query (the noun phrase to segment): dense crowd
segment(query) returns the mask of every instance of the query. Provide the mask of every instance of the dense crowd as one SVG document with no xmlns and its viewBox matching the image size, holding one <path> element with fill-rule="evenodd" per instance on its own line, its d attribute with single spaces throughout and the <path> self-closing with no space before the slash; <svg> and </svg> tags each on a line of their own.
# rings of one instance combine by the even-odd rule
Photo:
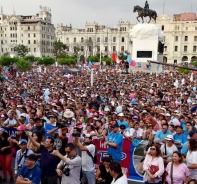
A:
<svg viewBox="0 0 197 184">
<path fill-rule="evenodd" d="M 7 182 L 7 173 L 9 173 L 11 184 L 16 179 L 16 183 L 49 184 L 61 183 L 66 184 L 76 184 L 88 182 L 90 184 L 98 183 L 103 184 L 127 184 L 126 174 L 121 169 L 121 159 L 123 142 L 126 138 L 137 145 L 142 140 L 150 141 L 144 153 L 144 159 L 140 161 L 145 183 L 170 183 L 178 184 L 185 183 L 196 184 L 197 176 L 197 92 L 197 76 L 183 75 L 176 72 L 155 74 L 138 72 L 122 75 L 119 69 L 94 69 L 94 83 L 91 87 L 90 71 L 86 70 L 72 75 L 63 73 L 61 68 L 51 67 L 46 69 L 42 68 L 39 72 L 36 68 L 26 73 L 5 73 L 2 67 L 1 74 L 7 76 L 1 79 L 0 86 L 0 162 L 2 170 L 2 184 Z M 97 150 L 93 143 L 95 139 L 105 139 L 105 144 L 108 148 L 108 153 L 102 158 L 102 162 L 95 174 L 95 166 Z M 14 158 L 14 168 L 11 167 Z"/>
</svg>

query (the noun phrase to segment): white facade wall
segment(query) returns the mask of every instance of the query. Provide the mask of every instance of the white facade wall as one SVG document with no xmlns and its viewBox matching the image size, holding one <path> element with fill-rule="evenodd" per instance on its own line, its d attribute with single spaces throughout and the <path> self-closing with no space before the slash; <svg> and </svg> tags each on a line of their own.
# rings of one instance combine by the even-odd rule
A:
<svg viewBox="0 0 197 184">
<path fill-rule="evenodd" d="M 157 22 L 161 27 L 162 30 L 164 34 L 164 42 L 165 46 L 164 51 L 164 62 L 171 63 L 176 63 L 174 62 L 180 63 L 183 61 L 191 62 L 192 61 L 197 61 L 197 20 L 187 21 L 174 21 L 170 19 L 171 18 L 166 15 L 162 15 L 158 17 Z"/>
<path fill-rule="evenodd" d="M 14 52 L 14 47 L 20 44 L 22 44 L 28 47 L 29 51 L 28 55 L 34 55 L 39 57 L 42 56 L 52 56 L 53 54 L 53 44 L 56 39 L 55 36 L 55 28 L 53 24 L 51 22 L 51 14 L 49 10 L 45 7 L 35 16 L 23 16 L 14 14 L 12 15 L 4 15 L 2 11 L 0 14 L 0 55 L 7 54 L 14 55 L 18 55 L 16 54 L 18 53 Z"/>
<path fill-rule="evenodd" d="M 68 53 L 72 54 L 75 53 L 75 47 L 79 47 L 80 49 L 79 54 L 84 56 L 87 57 L 90 55 L 95 55 L 100 52 L 100 48 L 101 49 L 102 55 L 107 55 L 110 57 L 113 52 L 115 52 L 119 53 L 123 51 L 127 51 L 132 54 L 132 41 L 130 41 L 129 34 L 129 30 L 134 26 L 129 23 L 130 22 L 125 22 L 121 21 L 117 26 L 117 28 L 110 28 L 105 26 L 101 26 L 96 23 L 90 24 L 92 23 L 86 23 L 85 28 L 86 29 L 78 29 L 72 28 L 71 24 L 70 26 L 57 25 L 56 34 L 57 39 L 61 41 L 68 46 Z M 90 39 L 91 37 L 92 41 L 91 48 L 89 48 L 89 43 L 91 43 L 86 41 Z"/>
</svg>

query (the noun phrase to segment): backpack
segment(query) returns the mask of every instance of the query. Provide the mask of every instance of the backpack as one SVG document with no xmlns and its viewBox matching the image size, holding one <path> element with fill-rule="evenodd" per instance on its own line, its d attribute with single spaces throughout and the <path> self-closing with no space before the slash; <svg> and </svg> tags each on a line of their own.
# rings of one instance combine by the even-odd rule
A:
<svg viewBox="0 0 197 184">
<path fill-rule="evenodd" d="M 98 161 L 97 153 L 97 149 L 95 145 L 94 144 L 95 150 L 94 158 L 93 156 L 88 150 L 87 153 L 92 159 L 94 164 L 96 164 Z"/>
</svg>

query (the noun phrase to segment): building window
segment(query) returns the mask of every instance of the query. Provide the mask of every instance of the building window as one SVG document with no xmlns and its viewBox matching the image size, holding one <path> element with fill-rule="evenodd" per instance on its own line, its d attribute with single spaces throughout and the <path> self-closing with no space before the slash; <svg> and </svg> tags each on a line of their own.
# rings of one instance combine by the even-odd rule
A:
<svg viewBox="0 0 197 184">
<path fill-rule="evenodd" d="M 188 30 L 188 27 L 186 27 L 186 30 Z"/>
<path fill-rule="evenodd" d="M 124 46 L 121 46 L 121 52 L 124 52 Z"/>
<path fill-rule="evenodd" d="M 30 44 L 30 40 L 28 40 L 28 44 Z"/>
<path fill-rule="evenodd" d="M 84 50 L 84 46 L 81 46 L 81 50 L 83 53 Z"/>
<path fill-rule="evenodd" d="M 113 42 L 116 42 L 116 37 L 113 37 Z"/>
<path fill-rule="evenodd" d="M 178 50 L 178 46 L 175 46 L 175 52 L 179 51 Z"/>
<path fill-rule="evenodd" d="M 28 49 L 30 53 L 31 51 L 30 47 L 29 49 Z"/>
<path fill-rule="evenodd" d="M 100 42 L 100 37 L 97 37 L 97 42 Z"/>
<path fill-rule="evenodd" d="M 34 37 L 36 37 L 36 33 L 34 33 Z"/>
<path fill-rule="evenodd" d="M 116 46 L 113 46 L 113 52 L 117 51 L 116 50 Z"/>
<path fill-rule="evenodd" d="M 197 41 L 197 36 L 194 36 L 194 41 Z"/>
<path fill-rule="evenodd" d="M 184 52 L 187 52 L 187 46 L 184 46 Z"/>
<path fill-rule="evenodd" d="M 105 42 L 108 42 L 108 37 L 105 37 Z"/>
<path fill-rule="evenodd" d="M 34 40 L 34 44 L 36 44 L 36 40 Z"/>
<path fill-rule="evenodd" d="M 167 46 L 164 46 L 164 51 L 167 52 Z"/>
<path fill-rule="evenodd" d="M 36 48 L 34 48 L 34 52 L 36 52 Z"/>
<path fill-rule="evenodd" d="M 28 26 L 28 30 L 30 30 L 30 26 Z"/>
<path fill-rule="evenodd" d="M 30 37 L 30 33 L 28 33 L 28 37 Z"/>
<path fill-rule="evenodd" d="M 175 36 L 175 41 L 178 41 L 178 36 Z"/>
<path fill-rule="evenodd" d="M 12 27 L 10 27 L 10 30 L 12 30 Z"/>
<path fill-rule="evenodd" d="M 185 36 L 184 41 L 188 41 L 188 36 Z"/>
<path fill-rule="evenodd" d="M 105 50 L 107 53 L 108 50 L 108 46 L 105 46 Z"/>
<path fill-rule="evenodd" d="M 177 64 L 177 60 L 174 60 L 174 64 Z"/>
<path fill-rule="evenodd" d="M 97 46 L 97 51 L 100 52 L 100 46 Z"/>
<path fill-rule="evenodd" d="M 69 46 L 67 46 L 67 50 L 69 53 Z"/>
<path fill-rule="evenodd" d="M 74 37 L 74 42 L 76 42 L 76 37 Z"/>
<path fill-rule="evenodd" d="M 69 42 L 69 38 L 66 38 L 66 41 Z"/>
<path fill-rule="evenodd" d="M 75 45 L 74 47 L 74 52 L 78 51 L 77 50 L 77 47 Z"/>
<path fill-rule="evenodd" d="M 89 42 L 93 41 L 92 40 L 91 36 L 90 38 L 89 36 Z"/>
<path fill-rule="evenodd" d="M 197 27 L 195 27 L 195 30 L 197 30 Z"/>
<path fill-rule="evenodd" d="M 82 44 L 84 42 L 84 38 L 82 36 L 81 40 Z"/>
<path fill-rule="evenodd" d="M 125 41 L 123 36 L 122 38 L 122 42 L 124 42 Z"/>
<path fill-rule="evenodd" d="M 90 45 L 89 47 L 89 51 L 91 52 L 92 51 L 92 47 Z"/>
<path fill-rule="evenodd" d="M 164 31 L 164 25 L 162 25 L 162 31 Z"/>
<path fill-rule="evenodd" d="M 196 52 L 197 51 L 197 47 L 195 46 L 193 46 L 193 52 Z"/>
</svg>

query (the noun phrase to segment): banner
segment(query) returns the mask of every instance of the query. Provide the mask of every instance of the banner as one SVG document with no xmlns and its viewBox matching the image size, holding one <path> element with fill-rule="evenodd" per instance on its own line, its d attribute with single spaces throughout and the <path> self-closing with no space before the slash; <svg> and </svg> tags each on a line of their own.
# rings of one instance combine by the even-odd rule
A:
<svg viewBox="0 0 197 184">
<path fill-rule="evenodd" d="M 17 135 L 17 129 L 15 128 L 11 128 L 7 129 L 9 136 L 13 139 L 15 139 Z"/>
<path fill-rule="evenodd" d="M 150 141 L 141 141 L 141 142 L 137 147 L 133 146 L 131 141 L 128 139 L 124 139 L 123 146 L 121 162 L 122 170 L 123 168 L 124 173 L 126 173 L 128 180 L 140 182 L 143 182 L 143 176 L 141 172 L 140 174 L 137 170 L 138 167 L 141 162 L 140 162 L 144 156 L 144 151 L 146 148 L 149 142 Z M 95 164 L 95 169 L 97 170 L 102 161 L 101 161 L 104 154 L 107 154 L 107 146 L 104 145 L 105 140 L 103 139 L 99 140 L 93 140 L 93 142 L 97 148 L 98 154 L 98 162 L 99 163 Z M 141 169 L 140 172 L 142 171 Z"/>
</svg>

